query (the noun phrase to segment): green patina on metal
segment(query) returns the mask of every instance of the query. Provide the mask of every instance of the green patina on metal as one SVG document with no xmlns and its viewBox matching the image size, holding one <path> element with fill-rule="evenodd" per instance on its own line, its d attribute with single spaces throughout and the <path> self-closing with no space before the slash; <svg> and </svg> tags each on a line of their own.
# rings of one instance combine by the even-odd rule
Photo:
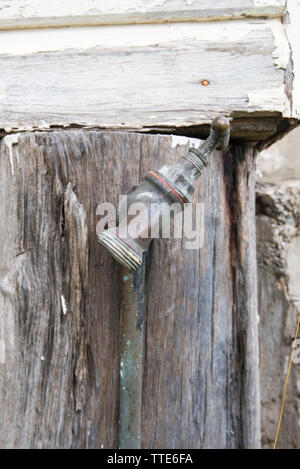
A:
<svg viewBox="0 0 300 469">
<path fill-rule="evenodd" d="M 126 225 L 124 230 L 123 218 L 118 226 L 103 231 L 98 238 L 99 242 L 124 266 L 122 274 L 122 283 L 123 287 L 122 304 L 121 356 L 120 367 L 120 411 L 119 434 L 119 447 L 125 449 L 141 448 L 142 381 L 143 373 L 143 360 L 144 338 L 143 329 L 145 264 L 142 259 L 151 241 L 149 233 L 149 212 L 151 223 L 157 223 L 162 219 L 164 212 L 162 206 L 180 201 L 180 210 L 186 202 L 191 201 L 194 190 L 193 184 L 200 176 L 202 171 L 208 164 L 208 155 L 215 149 L 224 150 L 228 146 L 230 134 L 230 124 L 227 118 L 220 116 L 212 122 L 210 136 L 197 148 L 190 148 L 187 154 L 176 163 L 162 166 L 159 171 L 154 170 L 149 172 L 142 183 L 129 193 L 127 202 L 128 206 L 137 201 L 144 203 L 144 221 L 134 233 L 128 234 L 128 215 L 126 207 L 125 216 Z"/>
<path fill-rule="evenodd" d="M 121 353 L 120 362 L 120 410 L 119 433 L 119 448 L 124 449 L 128 449 L 141 448 L 141 423 L 142 401 L 143 356 L 144 340 L 143 328 L 144 306 L 144 283 L 145 271 L 143 266 L 133 273 L 128 271 L 124 268 L 122 277 L 123 281 L 122 304 Z"/>
</svg>

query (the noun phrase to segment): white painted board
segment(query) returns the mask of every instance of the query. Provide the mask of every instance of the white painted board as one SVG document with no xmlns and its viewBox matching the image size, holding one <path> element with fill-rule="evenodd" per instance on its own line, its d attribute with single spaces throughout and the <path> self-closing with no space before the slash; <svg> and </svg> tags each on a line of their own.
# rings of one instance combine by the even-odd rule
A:
<svg viewBox="0 0 300 469">
<path fill-rule="evenodd" d="M 290 45 L 280 18 L 267 20 L 261 19 L 189 23 L 155 24 L 57 28 L 0 32 L 0 128 L 46 128 L 50 125 L 68 126 L 74 124 L 89 126 L 141 129 L 154 126 L 158 127 L 198 125 L 209 122 L 217 114 L 224 113 L 229 116 L 268 115 L 280 115 L 292 118 L 291 96 L 287 96 L 285 84 L 290 60 Z"/>
<path fill-rule="evenodd" d="M 0 5 L 0 28 L 5 29 L 45 27 L 79 25 L 116 24 L 147 23 L 171 21 L 202 21 L 218 19 L 226 19 L 252 17 L 279 17 L 283 15 L 285 6 L 285 0 L 148 0 L 54 0 L 50 1 L 40 0 L 1 0 Z"/>
</svg>

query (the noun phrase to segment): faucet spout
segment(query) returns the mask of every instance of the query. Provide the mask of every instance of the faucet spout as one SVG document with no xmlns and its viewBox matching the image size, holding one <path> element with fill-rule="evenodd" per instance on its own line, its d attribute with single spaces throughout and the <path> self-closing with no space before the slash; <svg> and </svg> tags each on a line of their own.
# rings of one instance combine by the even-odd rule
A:
<svg viewBox="0 0 300 469">
<path fill-rule="evenodd" d="M 172 165 L 164 165 L 158 170 L 149 171 L 144 180 L 133 191 L 128 194 L 125 202 L 127 206 L 119 207 L 119 219 L 116 227 L 107 229 L 100 233 L 98 240 L 101 245 L 107 249 L 112 256 L 129 270 L 134 271 L 142 264 L 143 253 L 154 237 L 161 237 L 161 230 L 162 220 L 166 212 L 166 208 L 172 209 L 171 224 L 174 224 L 176 214 L 183 211 L 184 204 L 192 201 L 194 190 L 193 183 L 200 177 L 201 173 L 208 163 L 208 156 L 214 149 L 225 150 L 228 146 L 230 134 L 230 123 L 226 117 L 221 116 L 214 119 L 211 125 L 210 135 L 197 149 L 191 147 L 185 156 Z M 138 207 L 139 214 L 137 223 L 136 211 L 132 210 L 132 206 Z M 159 236 L 152 236 L 156 232 Z"/>
</svg>

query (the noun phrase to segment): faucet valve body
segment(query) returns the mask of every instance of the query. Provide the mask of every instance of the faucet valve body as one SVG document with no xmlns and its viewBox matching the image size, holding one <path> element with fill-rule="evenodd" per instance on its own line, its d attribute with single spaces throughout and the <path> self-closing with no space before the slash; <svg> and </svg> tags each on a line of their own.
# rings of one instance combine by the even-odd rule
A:
<svg viewBox="0 0 300 469">
<path fill-rule="evenodd" d="M 119 219 L 116 227 L 108 228 L 101 233 L 98 238 L 99 243 L 108 250 L 113 257 L 128 269 L 134 271 L 142 264 L 143 253 L 153 238 L 149 234 L 149 229 L 152 234 L 155 227 L 161 236 L 160 221 L 166 206 L 172 206 L 176 203 L 176 207 L 170 223 L 174 223 L 174 218 L 178 212 L 183 210 L 185 202 L 191 202 L 194 191 L 193 183 L 197 180 L 208 163 L 208 156 L 214 149 L 225 150 L 228 145 L 230 133 L 230 125 L 227 118 L 221 116 L 214 119 L 212 123 L 209 137 L 200 145 L 199 149 L 190 148 L 187 154 L 173 165 L 164 165 L 158 170 L 149 171 L 144 180 L 127 196 L 126 207 L 119 206 Z M 134 230 L 129 229 L 136 215 L 130 215 L 128 208 L 133 204 L 141 204 L 142 209 L 139 215 L 140 224 L 134 225 Z"/>
</svg>

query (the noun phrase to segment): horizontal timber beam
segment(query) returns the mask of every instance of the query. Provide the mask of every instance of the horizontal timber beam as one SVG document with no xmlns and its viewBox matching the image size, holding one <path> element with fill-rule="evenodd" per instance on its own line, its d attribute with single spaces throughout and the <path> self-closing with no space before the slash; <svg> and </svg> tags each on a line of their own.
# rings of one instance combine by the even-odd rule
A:
<svg viewBox="0 0 300 469">
<path fill-rule="evenodd" d="M 208 0 L 132 0 L 128 1 L 112 0 L 108 2 L 104 0 L 87 0 L 83 2 L 79 0 L 54 0 L 50 2 L 44 2 L 40 0 L 29 0 L 22 2 L 18 0 L 3 0 L 0 6 L 0 29 L 59 27 L 64 26 L 148 23 L 183 21 L 202 21 L 236 19 L 251 17 L 282 17 L 285 10 L 285 0 L 271 0 L 267 2 L 263 0 Z"/>
<path fill-rule="evenodd" d="M 198 136 L 217 115 L 223 114 L 234 119 L 237 140 L 252 142 L 264 140 L 277 132 L 278 120 L 298 119 L 297 96 L 297 87 L 293 86 L 294 73 L 292 66 L 290 42 L 280 19 L 239 20 L 232 22 L 153 24 L 35 30 L 0 31 L 0 128 L 5 133 L 27 130 L 76 127 L 130 130 L 144 132 L 174 133 Z M 250 129 L 246 134 L 242 128 L 244 120 L 250 123 Z"/>
<path fill-rule="evenodd" d="M 251 117 L 250 115 L 244 118 L 231 118 L 231 136 L 230 140 L 232 144 L 240 145 L 247 144 L 248 146 L 255 147 L 260 151 L 268 147 L 288 133 L 300 124 L 300 121 L 296 119 L 285 119 L 278 116 Z M 179 127 L 141 127 L 140 129 L 130 128 L 111 128 L 96 126 L 85 126 L 73 124 L 64 126 L 54 125 L 40 128 L 35 126 L 21 129 L 16 128 L 9 129 L 9 133 L 3 129 L 0 129 L 0 139 L 7 135 L 11 135 L 22 132 L 35 132 L 39 131 L 52 132 L 59 130 L 83 129 L 88 130 L 96 130 L 100 131 L 104 130 L 119 131 L 124 131 L 133 133 L 171 135 L 185 138 L 195 138 L 204 139 L 208 137 L 210 125 L 206 124 L 191 126 Z"/>
</svg>

